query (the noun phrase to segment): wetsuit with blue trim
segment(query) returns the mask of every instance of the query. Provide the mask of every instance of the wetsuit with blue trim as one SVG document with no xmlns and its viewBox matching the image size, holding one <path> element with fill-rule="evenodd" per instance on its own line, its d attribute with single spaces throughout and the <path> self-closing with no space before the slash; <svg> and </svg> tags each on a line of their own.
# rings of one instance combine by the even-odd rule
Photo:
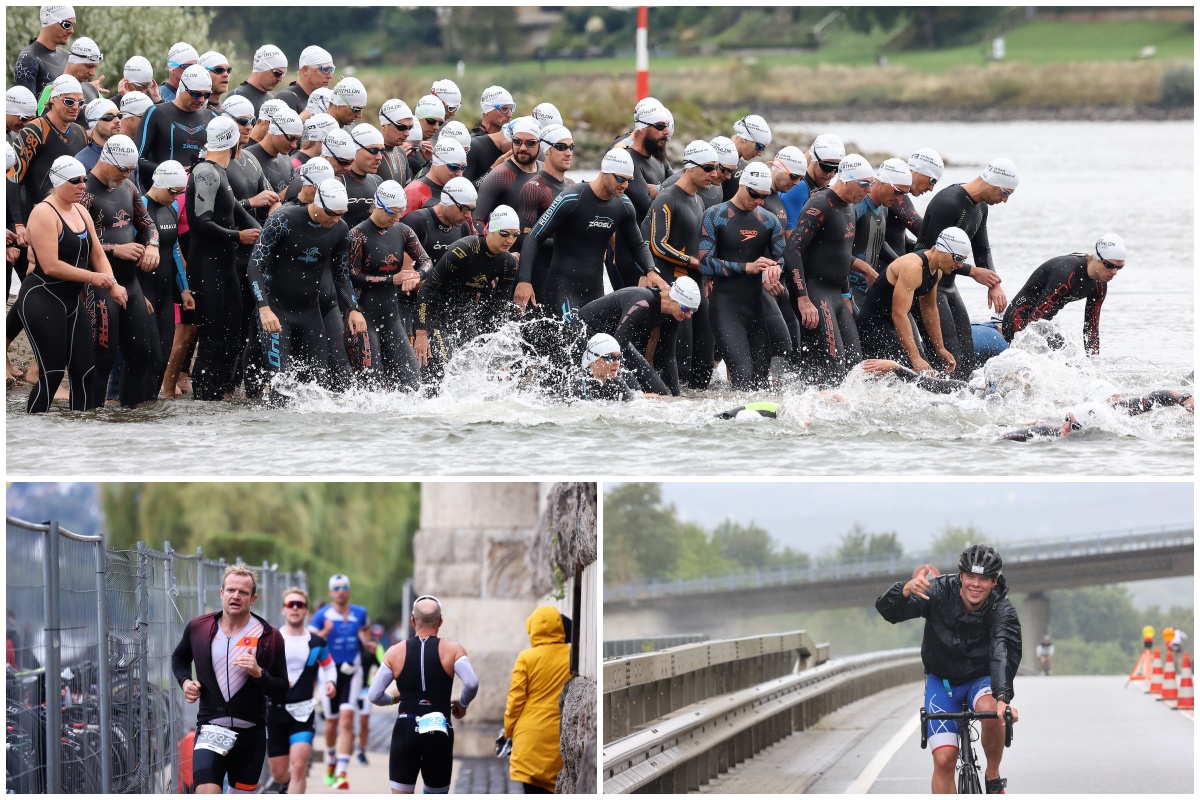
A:
<svg viewBox="0 0 1200 800">
<path fill-rule="evenodd" d="M 358 307 L 349 278 L 348 255 L 349 229 L 341 218 L 328 229 L 311 218 L 309 206 L 292 206 L 279 210 L 270 216 L 252 252 L 247 274 L 259 310 L 268 306 L 280 321 L 281 333 L 267 333 L 258 319 L 267 372 L 278 373 L 294 369 L 303 375 L 325 379 L 327 371 L 329 348 L 342 344 L 330 342 L 321 313 L 320 290 L 322 271 L 328 268 L 333 276 L 339 309 L 343 318 Z"/>
<path fill-rule="evenodd" d="M 402 269 L 405 254 L 412 260 L 412 266 L 424 279 L 432 269 L 432 262 L 413 230 L 401 221 L 385 229 L 377 227 L 369 217 L 350 231 L 349 254 L 350 279 L 357 292 L 359 304 L 366 320 L 369 345 L 360 368 L 378 373 L 389 386 L 416 389 L 419 385 L 419 365 L 402 320 L 399 302 L 401 288 L 393 282 Z"/>
<path fill-rule="evenodd" d="M 947 187 L 935 195 L 927 208 L 914 249 L 925 250 L 934 246 L 940 233 L 947 227 L 959 227 L 971 241 L 974 267 L 995 271 L 987 231 L 988 206 L 984 201 L 974 202 L 961 183 Z M 968 374 L 976 367 L 970 319 L 964 302 L 955 284 L 956 275 L 968 276 L 972 267 L 965 265 L 944 276 L 939 287 L 938 299 L 943 341 L 956 360 L 956 368 Z"/>
<path fill-rule="evenodd" d="M 761 274 L 747 274 L 746 266 L 763 256 L 782 263 L 785 250 L 783 228 L 777 216 L 764 208 L 756 207 L 746 211 L 727 201 L 708 210 L 704 213 L 699 250 L 702 274 L 713 281 L 710 303 L 713 332 L 724 356 L 731 384 L 736 391 L 763 388 L 766 384 L 772 353 L 772 339 L 764 309 L 764 297 Z M 803 280 L 785 273 L 784 280 Z"/>
<path fill-rule="evenodd" d="M 129 294 L 125 307 L 119 306 L 105 288 L 89 286 L 93 299 L 93 333 L 96 346 L 96 392 L 105 395 L 118 346 L 124 364 L 119 383 L 120 404 L 128 408 L 157 397 L 160 384 L 154 381 L 162 358 L 160 340 L 154 319 L 146 307 L 137 262 L 117 257 L 114 251 L 116 246 L 137 242 L 148 247 L 159 245 L 159 233 L 136 189 L 127 179 L 112 190 L 93 173 L 89 173 L 80 203 L 90 212 L 99 240 L 112 268 L 114 277 Z"/>
<path fill-rule="evenodd" d="M 301 743 L 312 744 L 315 732 L 314 682 L 319 682 L 322 696 L 326 682 L 337 683 L 337 673 L 325 639 L 309 630 L 298 636 L 288 634 L 285 629 L 281 629 L 286 661 L 289 688 L 283 703 L 268 699 L 267 708 L 267 758 L 289 755 L 291 745 Z"/>
<path fill-rule="evenodd" d="M 154 308 L 153 317 L 159 337 L 160 349 L 155 383 L 160 386 L 174 338 L 175 320 L 175 304 L 181 293 L 188 290 L 187 278 L 178 237 L 178 209 L 174 202 L 160 205 L 147 194 L 141 199 L 159 234 L 160 264 L 153 272 L 138 271 L 138 275 L 144 294 Z"/>
<path fill-rule="evenodd" d="M 880 264 L 882 252 L 886 245 L 886 236 L 888 207 L 877 205 L 869 194 L 855 206 L 855 234 L 852 247 L 853 256 L 869 265 L 878 274 L 882 272 Z M 857 314 L 865 300 L 869 286 L 864 275 L 852 269 L 849 275 L 850 290 L 852 295 L 851 301 Z"/>
<path fill-rule="evenodd" d="M 153 175 L 161 161 L 176 160 L 189 170 L 197 163 L 207 143 L 206 125 L 216 116 L 209 108 L 203 106 L 191 112 L 185 111 L 172 102 L 163 102 L 150 107 L 143 117 L 138 138 L 139 161 L 138 165 L 142 190 L 147 191 L 151 188 Z"/>
<path fill-rule="evenodd" d="M 785 281 L 794 304 L 805 292 L 817 310 L 818 322 L 802 352 L 801 358 L 812 382 L 826 384 L 838 384 L 852 366 L 862 360 L 860 343 L 848 297 L 855 231 L 854 208 L 830 188 L 814 193 L 806 203 L 785 248 L 785 275 L 799 277 Z"/>
<path fill-rule="evenodd" d="M 1099 354 L 1099 332 L 1100 312 L 1107 293 L 1107 284 L 1088 276 L 1088 255 L 1077 253 L 1053 258 L 1045 262 L 1035 270 L 1005 310 L 1002 326 L 1004 339 L 1011 342 L 1015 335 L 1033 322 L 1042 319 L 1052 319 L 1067 303 L 1085 298 L 1083 337 L 1088 354 Z"/>
<path fill-rule="evenodd" d="M 546 296 L 537 298 L 540 304 L 548 306 L 553 314 L 561 318 L 567 309 L 579 308 L 603 295 L 603 257 L 610 238 L 616 232 L 636 264 L 641 275 L 648 275 L 654 268 L 650 250 L 641 235 L 634 206 L 627 197 L 615 195 L 606 200 L 598 198 L 588 182 L 567 188 L 558 195 L 527 236 L 521 252 L 519 282 L 530 282 L 541 244 L 548 239 L 571 243 L 571 247 L 557 246 L 546 280 Z"/>
<path fill-rule="evenodd" d="M 587 336 L 605 332 L 615 338 L 627 360 L 632 361 L 633 370 L 643 391 L 659 394 L 679 395 L 681 381 L 675 356 L 680 330 L 683 324 L 661 310 L 662 295 L 659 287 L 625 287 L 589 303 L 578 312 L 587 329 Z M 657 361 L 663 364 L 661 377 L 651 364 Z"/>
</svg>

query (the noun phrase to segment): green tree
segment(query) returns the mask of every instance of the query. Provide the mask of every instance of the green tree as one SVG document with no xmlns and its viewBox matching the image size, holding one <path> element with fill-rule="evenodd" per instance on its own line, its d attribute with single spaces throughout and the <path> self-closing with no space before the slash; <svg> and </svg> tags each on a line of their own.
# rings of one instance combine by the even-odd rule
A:
<svg viewBox="0 0 1200 800">
<path fill-rule="evenodd" d="M 680 555 L 676 563 L 673 577 L 683 578 L 683 579 L 726 574 L 730 571 L 730 564 L 723 555 L 720 548 L 704 528 L 694 523 L 683 523 L 680 528 Z"/>
<path fill-rule="evenodd" d="M 844 563 L 869 558 L 892 556 L 903 557 L 903 548 L 895 532 L 869 532 L 862 523 L 855 522 L 850 530 L 843 534 L 838 545 L 831 555 L 827 555 L 820 560 L 823 564 Z"/>
<path fill-rule="evenodd" d="M 712 540 L 726 561 L 746 569 L 756 569 L 771 566 L 776 545 L 767 531 L 751 522 L 744 526 L 727 518 L 717 525 L 712 532 Z"/>
<path fill-rule="evenodd" d="M 607 493 L 604 502 L 605 564 L 606 581 L 621 585 L 637 578 L 666 577 L 672 575 L 680 558 L 683 534 L 673 505 L 663 505 L 660 485 L 656 483 L 630 483 L 617 486 Z"/>
<path fill-rule="evenodd" d="M 161 83 L 166 77 L 166 55 L 172 44 L 182 40 L 190 43 L 201 53 L 211 49 L 218 49 L 231 61 L 235 56 L 231 42 L 213 42 L 208 31 L 215 11 L 201 7 L 110 5 L 110 6 L 76 6 L 76 35 L 94 38 L 105 57 L 97 71 L 97 77 L 104 76 L 104 85 L 114 92 L 121 77 L 124 63 L 134 55 L 143 55 L 156 67 L 156 80 Z M 39 6 L 11 6 L 6 9 L 6 54 L 11 70 L 19 53 L 40 31 Z"/>
<path fill-rule="evenodd" d="M 933 555 L 960 553 L 971 544 L 985 543 L 999 549 L 999 544 L 985 535 L 983 531 L 972 524 L 961 526 L 947 524 L 932 540 L 929 547 L 929 553 Z"/>
</svg>

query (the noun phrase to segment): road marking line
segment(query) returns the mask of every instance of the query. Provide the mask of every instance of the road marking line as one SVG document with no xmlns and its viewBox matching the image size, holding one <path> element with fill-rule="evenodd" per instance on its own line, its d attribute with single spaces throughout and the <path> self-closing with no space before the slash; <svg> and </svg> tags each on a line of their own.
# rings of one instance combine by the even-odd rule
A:
<svg viewBox="0 0 1200 800">
<path fill-rule="evenodd" d="M 902 727 L 872 759 L 851 785 L 846 789 L 844 793 L 862 794 L 867 793 L 890 760 L 912 734 L 919 731 L 920 715 L 914 715 Z"/>
</svg>

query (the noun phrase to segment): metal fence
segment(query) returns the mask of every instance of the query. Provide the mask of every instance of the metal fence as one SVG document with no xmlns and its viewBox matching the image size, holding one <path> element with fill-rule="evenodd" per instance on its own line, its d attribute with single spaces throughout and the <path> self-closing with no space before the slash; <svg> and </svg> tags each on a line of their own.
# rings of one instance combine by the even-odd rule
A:
<svg viewBox="0 0 1200 800">
<path fill-rule="evenodd" d="M 170 658 L 188 619 L 220 608 L 219 588 L 227 560 L 206 559 L 198 548 L 195 554 L 151 550 L 144 542 L 126 550 L 105 548 L 102 537 L 75 535 L 54 523 L 33 523 L 6 517 L 6 635 L 7 791 L 22 793 L 176 793 L 180 788 L 179 742 L 195 727 L 196 706 L 185 703 L 171 672 Z M 306 586 L 305 574 L 283 572 L 265 563 L 259 570 L 257 614 L 263 615 L 290 585 Z"/>
</svg>

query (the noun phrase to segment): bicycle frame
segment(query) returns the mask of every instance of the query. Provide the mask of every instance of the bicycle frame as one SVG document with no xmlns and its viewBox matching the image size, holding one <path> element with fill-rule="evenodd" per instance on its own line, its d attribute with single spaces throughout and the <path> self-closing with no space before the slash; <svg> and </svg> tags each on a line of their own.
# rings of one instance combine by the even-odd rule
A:
<svg viewBox="0 0 1200 800">
<path fill-rule="evenodd" d="M 942 712 L 930 713 L 923 706 L 920 710 L 920 743 L 922 749 L 927 749 L 928 741 L 928 720 L 953 720 L 959 722 L 958 734 L 957 790 L 959 794 L 978 794 L 983 793 L 982 783 L 980 779 L 980 768 L 973 744 L 979 737 L 974 734 L 974 722 L 978 720 L 999 718 L 996 712 L 976 712 L 966 708 L 961 712 Z M 1010 747 L 1012 739 L 1012 715 L 1011 708 L 1005 708 L 1005 747 Z"/>
</svg>

